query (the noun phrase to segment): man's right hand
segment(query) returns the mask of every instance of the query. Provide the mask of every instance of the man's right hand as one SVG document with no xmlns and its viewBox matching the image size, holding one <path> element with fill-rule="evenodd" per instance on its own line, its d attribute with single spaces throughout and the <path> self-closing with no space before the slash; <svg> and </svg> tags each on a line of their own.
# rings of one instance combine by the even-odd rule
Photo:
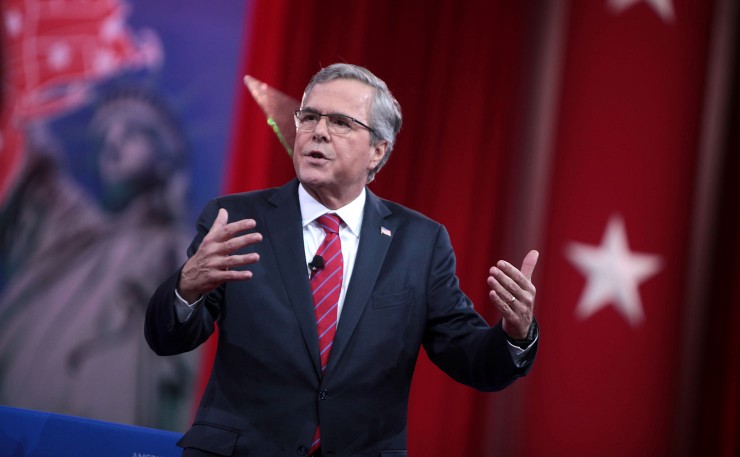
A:
<svg viewBox="0 0 740 457">
<path fill-rule="evenodd" d="M 204 238 L 197 251 L 186 263 L 182 270 L 178 286 L 178 291 L 181 297 L 189 303 L 195 302 L 199 297 L 226 282 L 232 281 L 249 280 L 252 276 L 252 272 L 247 270 L 234 270 L 232 268 L 253 264 L 259 261 L 259 254 L 253 253 L 238 255 L 230 255 L 234 252 L 244 247 L 257 243 L 262 240 L 262 234 L 255 232 L 238 236 L 236 235 L 257 226 L 254 219 L 244 219 L 228 224 L 228 214 L 225 209 L 221 208 L 210 230 Z"/>
</svg>

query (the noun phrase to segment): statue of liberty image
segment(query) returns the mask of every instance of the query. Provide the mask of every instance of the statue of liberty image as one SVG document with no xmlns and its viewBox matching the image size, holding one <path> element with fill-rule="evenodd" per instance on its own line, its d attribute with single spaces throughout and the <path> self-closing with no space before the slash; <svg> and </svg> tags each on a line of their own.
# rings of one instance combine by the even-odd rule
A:
<svg viewBox="0 0 740 457">
<path fill-rule="evenodd" d="M 101 193 L 98 201 L 66 172 L 60 161 L 59 146 L 42 124 L 28 130 L 27 166 L 20 182 L 0 212 L 0 246 L 7 279 L 0 296 L 0 404 L 168 429 L 181 429 L 190 418 L 196 355 L 162 359 L 151 354 L 142 335 L 145 308 L 150 294 L 165 273 L 183 263 L 188 239 L 184 218 L 188 183 L 186 144 L 174 119 L 158 102 L 142 91 L 124 90 L 101 101 L 89 123 Z"/>
</svg>

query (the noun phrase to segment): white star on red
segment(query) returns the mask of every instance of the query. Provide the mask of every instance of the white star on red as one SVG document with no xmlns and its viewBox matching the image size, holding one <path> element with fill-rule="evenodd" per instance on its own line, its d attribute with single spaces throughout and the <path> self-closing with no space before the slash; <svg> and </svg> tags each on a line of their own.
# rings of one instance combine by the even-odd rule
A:
<svg viewBox="0 0 740 457">
<path fill-rule="evenodd" d="M 566 249 L 566 256 L 571 262 L 586 278 L 586 284 L 576 309 L 576 315 L 582 319 L 586 319 L 601 309 L 611 304 L 625 319 L 631 326 L 638 326 L 645 318 L 638 288 L 640 284 L 658 272 L 661 267 L 660 256 L 631 252 L 629 249 L 625 225 L 621 217 L 615 215 L 610 218 L 600 246 L 593 246 L 575 242 L 570 243 Z"/>
<path fill-rule="evenodd" d="M 661 17 L 664 22 L 672 22 L 675 16 L 672 0 L 608 0 L 608 4 L 616 14 L 618 14 L 638 3 L 645 2 Z"/>
<path fill-rule="evenodd" d="M 5 13 L 5 28 L 8 34 L 11 38 L 15 38 L 21 34 L 23 27 L 23 18 L 20 12 L 15 9 L 11 9 Z"/>
<path fill-rule="evenodd" d="M 72 57 L 72 47 L 65 41 L 57 41 L 50 46 L 48 51 L 47 62 L 50 68 L 53 70 L 59 71 L 65 69 L 70 65 Z"/>
</svg>

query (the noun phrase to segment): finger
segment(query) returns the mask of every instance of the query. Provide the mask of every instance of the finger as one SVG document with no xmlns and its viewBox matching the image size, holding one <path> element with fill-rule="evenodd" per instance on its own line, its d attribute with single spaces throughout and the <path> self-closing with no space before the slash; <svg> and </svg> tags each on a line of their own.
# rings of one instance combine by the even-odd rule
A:
<svg viewBox="0 0 740 457">
<path fill-rule="evenodd" d="M 219 284 L 223 284 L 225 282 L 232 282 L 237 281 L 248 280 L 253 277 L 253 272 L 249 270 L 224 270 L 226 271 L 221 271 L 214 275 L 215 282 Z"/>
<path fill-rule="evenodd" d="M 499 298 L 508 305 L 513 303 L 516 299 L 516 295 L 512 292 L 510 288 L 503 284 L 499 277 L 501 277 L 505 280 L 508 280 L 499 270 L 494 267 L 493 275 L 489 277 L 488 284 L 491 290 L 495 291 Z"/>
<path fill-rule="evenodd" d="M 224 208 L 220 208 L 214 221 L 208 233 L 214 232 L 222 227 L 227 224 L 228 220 L 228 211 Z"/>
<path fill-rule="evenodd" d="M 516 293 L 519 290 L 523 290 L 534 294 L 534 287 L 529 278 L 526 276 L 518 269 L 506 261 L 499 260 L 494 268 L 498 268 L 499 272 L 494 274 L 509 290 Z"/>
<path fill-rule="evenodd" d="M 240 268 L 241 267 L 257 263 L 259 261 L 260 257 L 258 253 L 251 253 L 247 254 L 225 256 L 220 258 L 215 262 L 212 265 L 216 270 L 223 271 Z"/>
<path fill-rule="evenodd" d="M 532 249 L 525 257 L 523 261 L 521 269 L 521 273 L 529 280 L 531 280 L 533 272 L 537 262 L 539 255 L 538 251 Z"/>
<path fill-rule="evenodd" d="M 518 298 L 521 298 L 526 292 L 532 292 L 533 287 L 530 281 L 526 279 L 522 273 L 510 264 L 504 261 L 499 261 L 492 269 L 492 274 L 502 285 L 505 289 Z"/>
<path fill-rule="evenodd" d="M 227 255 L 245 247 L 258 243 L 262 241 L 262 237 L 261 233 L 257 232 L 250 233 L 234 237 L 223 242 L 221 252 Z"/>
<path fill-rule="evenodd" d="M 520 303 L 519 299 L 509 302 L 508 299 L 510 296 L 494 276 L 489 276 L 488 283 L 491 288 L 489 292 L 489 298 L 494 306 L 498 309 L 502 316 L 504 329 L 509 334 L 524 337 L 531 322 L 531 310 L 524 304 Z M 495 268 L 495 266 L 491 270 L 492 274 Z"/>
<path fill-rule="evenodd" d="M 500 271 L 496 274 L 502 279 L 493 276 L 489 283 L 499 296 L 516 315 L 521 316 L 531 313 L 534 303 L 534 293 L 520 288 Z"/>
<path fill-rule="evenodd" d="M 241 219 L 230 223 L 220 223 L 214 222 L 214 226 L 208 234 L 209 238 L 217 242 L 223 242 L 233 238 L 244 232 L 256 228 L 256 221 L 253 219 Z"/>
<path fill-rule="evenodd" d="M 204 238 L 203 242 L 206 244 L 212 239 L 218 239 L 218 234 L 221 233 L 221 229 L 227 224 L 228 220 L 228 211 L 224 208 L 220 208 L 208 232 Z"/>
<path fill-rule="evenodd" d="M 518 319 L 516 314 L 509 305 L 509 304 L 502 300 L 498 293 L 492 289 L 489 293 L 489 298 L 491 302 L 499 311 L 504 319 L 511 320 Z"/>
<path fill-rule="evenodd" d="M 257 224 L 254 219 L 241 219 L 227 224 L 222 227 L 223 236 L 225 239 L 233 237 L 242 232 L 250 230 L 255 228 Z"/>
<path fill-rule="evenodd" d="M 200 273 L 204 277 L 204 281 L 210 284 L 217 286 L 226 281 L 232 281 L 245 279 L 249 279 L 253 276 L 253 272 L 244 267 L 255 264 L 261 259 L 258 253 L 250 253 L 248 254 L 229 256 L 224 256 L 211 259 L 203 267 Z"/>
</svg>

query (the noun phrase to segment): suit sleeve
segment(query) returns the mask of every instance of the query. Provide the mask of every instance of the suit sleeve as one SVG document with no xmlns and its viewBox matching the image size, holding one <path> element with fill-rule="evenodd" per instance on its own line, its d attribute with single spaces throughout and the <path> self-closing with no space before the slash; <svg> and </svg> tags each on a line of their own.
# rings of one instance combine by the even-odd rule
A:
<svg viewBox="0 0 740 457">
<path fill-rule="evenodd" d="M 215 329 L 215 324 L 220 312 L 220 304 L 223 291 L 223 286 L 206 294 L 203 305 L 198 307 L 186 322 L 180 322 L 176 315 L 175 304 L 176 298 L 175 293 L 182 267 L 159 286 L 151 298 L 147 308 L 145 320 L 145 337 L 151 349 L 158 355 L 174 355 L 193 350 L 208 339 Z M 188 258 L 193 255 L 208 232 L 218 212 L 219 206 L 216 200 L 211 200 L 203 210 L 198 220 L 197 227 L 197 234 L 188 249 Z"/>
<path fill-rule="evenodd" d="M 439 227 L 430 260 L 428 286 L 428 322 L 423 345 L 430 359 L 442 370 L 457 381 L 482 391 L 492 391 L 501 390 L 529 372 L 535 357 L 537 342 L 527 353 L 526 358 L 518 363 L 514 359 L 500 321 L 492 327 L 478 314 L 469 298 L 460 290 L 459 281 L 456 275 L 456 262 L 448 234 L 444 227 Z"/>
</svg>

